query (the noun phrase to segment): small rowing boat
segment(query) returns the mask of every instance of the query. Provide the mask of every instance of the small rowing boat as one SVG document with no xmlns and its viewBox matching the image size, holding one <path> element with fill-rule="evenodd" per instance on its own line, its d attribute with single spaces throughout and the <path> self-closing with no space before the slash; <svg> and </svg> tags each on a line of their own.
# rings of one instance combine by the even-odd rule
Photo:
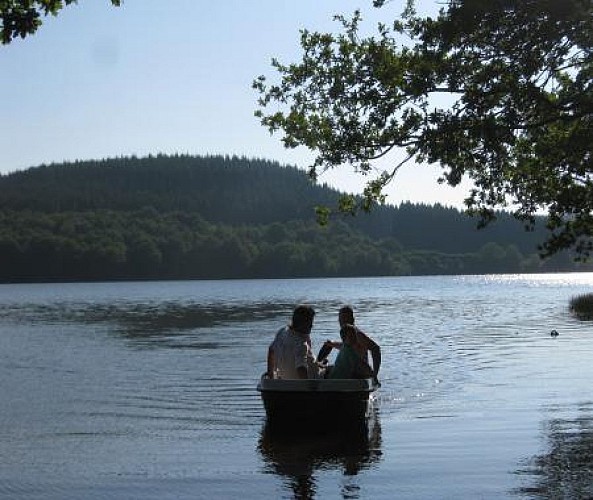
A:
<svg viewBox="0 0 593 500">
<path fill-rule="evenodd" d="M 369 413 L 369 403 L 371 399 L 371 395 L 380 385 L 372 379 L 271 379 L 263 375 L 257 387 L 261 395 L 269 423 L 280 423 L 285 424 L 300 423 L 306 420 L 318 423 L 329 422 L 336 424 L 350 424 L 364 422 Z"/>
</svg>

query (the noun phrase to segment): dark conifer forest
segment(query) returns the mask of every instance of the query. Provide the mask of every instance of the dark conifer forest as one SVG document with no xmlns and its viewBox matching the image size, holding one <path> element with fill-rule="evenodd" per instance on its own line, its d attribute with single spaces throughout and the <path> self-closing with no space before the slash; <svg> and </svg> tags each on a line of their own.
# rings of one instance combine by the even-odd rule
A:
<svg viewBox="0 0 593 500">
<path fill-rule="evenodd" d="M 508 214 L 499 213 L 496 222 L 478 231 L 477 221 L 450 207 L 408 204 L 378 207 L 369 214 L 333 216 L 326 227 L 316 224 L 315 205 L 335 206 L 340 193 L 326 186 L 312 183 L 302 170 L 263 160 L 217 156 L 205 157 L 157 155 L 144 158 L 123 158 L 48 165 L 0 176 L 0 282 L 150 279 L 204 279 L 505 273 L 592 270 L 590 265 L 576 264 L 566 252 L 542 261 L 537 254 L 537 245 L 546 237 L 542 222 L 530 233 Z"/>
</svg>

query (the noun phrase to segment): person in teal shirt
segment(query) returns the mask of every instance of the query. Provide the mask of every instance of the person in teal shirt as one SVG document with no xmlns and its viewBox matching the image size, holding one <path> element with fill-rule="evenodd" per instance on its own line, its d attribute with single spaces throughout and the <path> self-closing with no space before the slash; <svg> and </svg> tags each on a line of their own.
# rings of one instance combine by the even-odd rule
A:
<svg viewBox="0 0 593 500">
<path fill-rule="evenodd" d="M 360 349 L 357 349 L 357 330 L 352 324 L 347 324 L 341 327 L 340 334 L 342 340 L 342 344 L 335 362 L 328 375 L 328 378 L 334 379 L 373 378 L 373 371 L 365 360 L 363 360 L 360 354 Z"/>
<path fill-rule="evenodd" d="M 381 364 L 381 350 L 380 346 L 361 330 L 355 326 L 354 312 L 352 306 L 346 305 L 340 308 L 338 316 L 339 324 L 341 329 L 348 324 L 355 329 L 354 339 L 351 345 L 358 354 L 364 365 L 369 366 L 369 353 L 371 354 L 372 360 L 372 375 L 368 378 L 373 378 L 374 382 L 378 384 L 378 376 Z M 335 342 L 328 340 L 322 346 L 317 357 L 317 361 L 321 363 L 327 363 L 328 356 L 333 348 L 342 349 L 343 342 Z M 344 356 L 347 358 L 351 356 L 347 352 Z M 328 373 L 325 378 L 330 378 Z"/>
</svg>

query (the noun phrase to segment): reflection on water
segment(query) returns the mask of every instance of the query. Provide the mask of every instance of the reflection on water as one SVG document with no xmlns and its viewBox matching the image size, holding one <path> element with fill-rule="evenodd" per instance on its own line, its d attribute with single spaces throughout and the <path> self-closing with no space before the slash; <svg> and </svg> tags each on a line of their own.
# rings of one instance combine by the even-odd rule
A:
<svg viewBox="0 0 593 500">
<path fill-rule="evenodd" d="M 528 486 L 519 489 L 517 493 L 533 498 L 593 498 L 593 403 L 589 402 L 578 407 L 576 413 L 576 417 L 569 418 L 555 416 L 546 421 L 544 431 L 547 449 L 545 453 L 531 458 L 523 469 L 516 472 L 521 476 L 526 476 L 533 479 L 533 483 Z M 552 408 L 556 415 L 560 413 L 575 414 L 572 408 L 560 408 Z"/>
<path fill-rule="evenodd" d="M 23 304 L 16 306 L 3 308 L 1 315 L 5 319 L 14 319 L 41 322 L 116 323 L 126 332 L 157 332 L 216 326 L 240 321 L 266 319 L 274 316 L 283 311 L 290 310 L 293 304 L 278 303 L 218 304 L 205 304 L 193 302 L 175 302 L 161 301 L 153 303 L 144 303 L 119 301 L 114 303 L 85 303 L 57 302 L 49 304 Z"/>
<path fill-rule="evenodd" d="M 266 424 L 262 430 L 258 448 L 266 464 L 266 472 L 283 477 L 295 498 L 308 499 L 316 496 L 317 491 L 315 471 L 340 470 L 345 476 L 355 476 L 362 471 L 380 462 L 382 454 L 381 449 L 381 429 L 377 408 L 373 408 L 367 423 L 346 428 L 337 428 L 332 430 L 298 429 L 289 432 L 285 429 L 277 430 Z M 357 498 L 355 484 L 349 483 L 342 492 L 343 498 Z"/>
<path fill-rule="evenodd" d="M 224 303 L 220 304 L 205 304 L 188 301 L 184 302 L 161 301 L 153 303 L 143 303 L 119 301 L 114 303 L 58 302 L 47 304 L 22 304 L 3 308 L 0 312 L 0 318 L 5 321 L 10 320 L 20 323 L 56 324 L 63 323 L 104 326 L 140 344 L 149 344 L 153 346 L 195 348 L 210 349 L 220 347 L 218 342 L 195 342 L 191 345 L 186 342 L 181 346 L 175 341 L 175 337 L 186 336 L 189 332 L 236 324 L 238 325 L 275 318 L 292 309 L 293 304 L 278 302 L 258 302 L 243 304 Z"/>
</svg>

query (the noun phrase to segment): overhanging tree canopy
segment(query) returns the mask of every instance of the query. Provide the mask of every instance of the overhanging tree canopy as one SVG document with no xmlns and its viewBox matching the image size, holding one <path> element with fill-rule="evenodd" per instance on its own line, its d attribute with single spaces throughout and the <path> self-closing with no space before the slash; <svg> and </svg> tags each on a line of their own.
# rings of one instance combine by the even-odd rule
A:
<svg viewBox="0 0 593 500">
<path fill-rule="evenodd" d="M 63 7 L 77 2 L 77 0 L 0 0 L 0 16 L 2 23 L 0 30 L 0 37 L 2 44 L 8 44 L 14 39 L 18 37 L 24 38 L 29 35 L 34 33 L 42 24 L 42 16 L 52 15 L 56 16 Z M 110 0 L 115 7 L 121 5 L 121 0 Z"/>
<path fill-rule="evenodd" d="M 542 246 L 542 254 L 550 254 L 564 248 L 573 248 L 585 256 L 593 249 L 593 165 L 591 155 L 593 135 L 593 11 L 592 0 L 450 0 L 435 18 L 417 16 L 410 1 L 406 10 L 391 26 L 379 24 L 376 36 L 361 37 L 359 12 L 350 19 L 339 17 L 343 30 L 338 34 L 301 31 L 302 61 L 293 64 L 271 63 L 281 78 L 271 85 L 263 75 L 253 83 L 260 94 L 258 116 L 271 132 L 281 132 L 285 147 L 306 146 L 317 154 L 310 171 L 312 178 L 327 169 L 349 164 L 362 173 L 369 175 L 362 200 L 344 198 L 342 210 L 369 209 L 373 203 L 384 201 L 383 188 L 390 182 L 401 165 L 409 161 L 437 163 L 443 167 L 443 180 L 456 187 L 466 175 L 475 185 L 465 202 L 470 213 L 479 214 L 484 224 L 493 218 L 494 209 L 508 207 L 529 227 L 536 212 L 546 209 L 551 236 Z M 395 150 L 405 150 L 405 159 L 394 162 L 390 169 L 374 173 L 373 162 Z M 412 42 L 402 44 L 402 37 L 407 35 Z M 375 0 L 378 7 L 385 1 Z"/>
</svg>

